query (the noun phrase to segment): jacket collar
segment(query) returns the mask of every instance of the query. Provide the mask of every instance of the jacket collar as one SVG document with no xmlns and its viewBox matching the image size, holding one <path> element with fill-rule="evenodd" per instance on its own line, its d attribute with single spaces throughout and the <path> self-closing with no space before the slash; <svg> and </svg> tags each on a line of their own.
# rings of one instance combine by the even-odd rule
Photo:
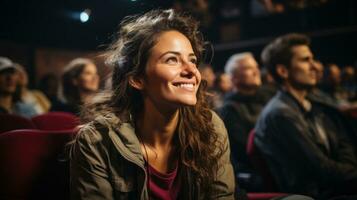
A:
<svg viewBox="0 0 357 200">
<path fill-rule="evenodd" d="M 101 124 L 108 128 L 108 132 L 109 136 L 117 149 L 126 159 L 133 162 L 142 167 L 144 167 L 145 162 L 142 154 L 139 140 L 135 132 L 135 128 L 131 123 L 127 122 L 123 122 L 114 114 L 107 114 L 109 115 L 97 117 L 96 121 Z"/>
<path fill-rule="evenodd" d="M 287 91 L 281 89 L 281 90 L 278 91 L 277 96 L 279 97 L 288 104 L 296 110 L 300 111 L 302 113 L 306 113 L 307 111 L 305 109 L 298 101 L 294 96 Z"/>
</svg>

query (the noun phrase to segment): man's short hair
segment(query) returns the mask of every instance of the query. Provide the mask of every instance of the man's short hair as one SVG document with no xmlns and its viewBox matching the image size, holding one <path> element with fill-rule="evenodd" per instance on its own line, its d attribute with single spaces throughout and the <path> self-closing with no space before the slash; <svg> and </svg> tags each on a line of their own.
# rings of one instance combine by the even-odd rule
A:
<svg viewBox="0 0 357 200">
<path fill-rule="evenodd" d="M 269 70 L 273 77 L 275 81 L 280 85 L 283 81 L 276 71 L 276 67 L 279 63 L 287 67 L 290 67 L 293 54 L 291 50 L 293 46 L 304 45 L 310 46 L 310 39 L 306 35 L 295 33 L 291 33 L 279 37 L 274 40 L 265 47 L 262 52 L 261 57 L 264 68 L 265 66 Z"/>
<path fill-rule="evenodd" d="M 247 57 L 250 56 L 254 58 L 253 54 L 249 52 L 245 52 L 241 53 L 233 54 L 227 61 L 224 68 L 225 73 L 229 74 L 231 77 L 234 74 L 238 66 L 237 63 L 241 60 L 242 60 Z"/>
</svg>

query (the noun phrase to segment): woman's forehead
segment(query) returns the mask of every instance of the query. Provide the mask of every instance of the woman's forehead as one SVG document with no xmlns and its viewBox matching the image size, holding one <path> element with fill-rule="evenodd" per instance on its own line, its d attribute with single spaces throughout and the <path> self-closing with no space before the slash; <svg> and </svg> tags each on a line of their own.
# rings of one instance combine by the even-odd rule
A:
<svg viewBox="0 0 357 200">
<path fill-rule="evenodd" d="M 160 34 L 155 45 L 153 46 L 152 51 L 158 53 L 164 53 L 168 51 L 170 51 L 188 54 L 194 53 L 193 50 L 191 43 L 187 37 L 181 33 L 173 30 L 174 31 L 167 31 Z"/>
</svg>

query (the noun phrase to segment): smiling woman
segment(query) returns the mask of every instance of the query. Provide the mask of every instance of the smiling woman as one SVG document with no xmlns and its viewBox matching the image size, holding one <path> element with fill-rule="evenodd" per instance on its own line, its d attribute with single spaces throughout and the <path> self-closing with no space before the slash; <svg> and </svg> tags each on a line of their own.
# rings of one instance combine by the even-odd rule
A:
<svg viewBox="0 0 357 200">
<path fill-rule="evenodd" d="M 118 40 L 114 42 L 106 54 L 108 64 L 113 65 L 113 70 L 110 89 L 96 96 L 83 112 L 82 121 L 87 122 L 80 130 L 71 149 L 71 190 L 73 199 L 234 199 L 234 175 L 230 160 L 230 153 L 226 130 L 220 118 L 207 107 L 201 81 L 201 76 L 197 68 L 202 52 L 203 40 L 198 30 L 198 23 L 188 16 L 176 13 L 172 10 L 155 10 L 141 16 L 129 17 L 122 22 Z"/>
</svg>

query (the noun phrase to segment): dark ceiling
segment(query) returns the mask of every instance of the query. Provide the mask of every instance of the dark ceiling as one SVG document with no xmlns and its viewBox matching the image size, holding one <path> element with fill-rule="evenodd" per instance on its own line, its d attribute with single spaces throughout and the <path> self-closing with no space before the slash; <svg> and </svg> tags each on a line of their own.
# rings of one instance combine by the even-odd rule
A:
<svg viewBox="0 0 357 200">
<path fill-rule="evenodd" d="M 252 51 L 258 57 L 263 46 L 273 38 L 279 35 L 290 32 L 299 32 L 306 33 L 311 36 L 318 56 L 326 60 L 337 61 L 343 63 L 350 63 L 356 60 L 357 44 L 356 34 L 357 30 L 357 0 L 327 0 L 323 6 L 300 10 L 288 9 L 286 13 L 255 17 L 249 12 L 252 0 L 207 0 L 211 3 L 212 24 L 203 31 L 206 39 L 215 45 L 215 58 L 213 62 L 218 68 L 222 66 L 229 55 L 239 51 Z M 0 0 L 0 41 L 10 41 L 36 49 L 38 47 L 45 47 L 82 50 L 94 50 L 103 49 L 111 42 L 114 35 L 122 18 L 128 15 L 140 13 L 156 8 L 168 8 L 172 6 L 174 1 L 188 2 L 192 0 Z M 83 23 L 73 17 L 86 9 L 92 10 L 89 22 Z M 225 18 L 223 13 L 239 8 L 242 14 L 232 18 Z M 239 28 L 238 33 L 231 33 L 230 29 L 225 30 L 224 27 L 229 27 L 233 25 Z M 228 41 L 223 40 L 221 36 L 227 35 L 239 36 Z M 291 0 L 277 0 L 285 3 Z"/>
<path fill-rule="evenodd" d="M 6 0 L 2 0 L 0 4 L 1 19 L 0 20 L 0 39 L 14 41 L 35 46 L 48 46 L 61 48 L 84 49 L 97 49 L 111 41 L 111 36 L 117 31 L 118 25 L 122 18 L 128 15 L 139 13 L 155 8 L 169 8 L 173 2 L 169 0 L 70 0 Z M 78 16 L 80 12 L 86 9 L 91 9 L 90 19 L 86 23 L 82 23 L 79 19 L 73 19 L 74 15 Z"/>
</svg>

